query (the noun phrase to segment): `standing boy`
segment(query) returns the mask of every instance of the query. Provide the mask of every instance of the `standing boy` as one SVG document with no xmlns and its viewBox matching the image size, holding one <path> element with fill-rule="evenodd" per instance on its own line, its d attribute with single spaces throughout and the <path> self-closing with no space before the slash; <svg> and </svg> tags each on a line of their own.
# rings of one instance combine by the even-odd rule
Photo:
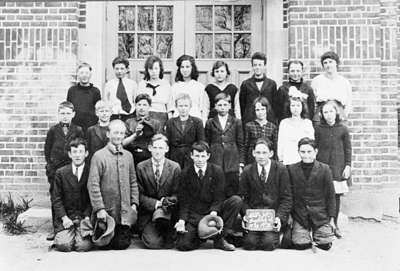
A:
<svg viewBox="0 0 400 271">
<path fill-rule="evenodd" d="M 46 163 L 46 173 L 50 186 L 49 191 L 50 195 L 52 194 L 55 174 L 56 170 L 66 165 L 71 161 L 65 149 L 66 144 L 72 139 L 78 137 L 83 137 L 84 135 L 82 128 L 70 122 L 75 115 L 74 107 L 72 103 L 65 101 L 58 105 L 58 117 L 59 123 L 50 128 L 47 134 L 44 146 L 44 151 Z M 50 241 L 54 239 L 54 231 L 46 239 Z M 52 207 L 52 211 L 53 225 L 54 223 L 54 211 Z"/>
<path fill-rule="evenodd" d="M 109 249 L 117 249 L 119 250 L 128 248 L 131 242 L 131 234 L 130 229 L 137 219 L 137 209 L 139 202 L 139 195 L 134 164 L 132 154 L 122 148 L 122 141 L 125 135 L 126 127 L 124 123 L 120 120 L 112 120 L 109 125 L 109 130 L 106 134 L 110 141 L 106 146 L 94 154 L 91 161 L 90 172 L 88 183 L 88 189 L 91 202 L 93 208 L 93 212 L 98 220 L 106 221 L 107 213 L 115 220 L 115 226 L 114 235 L 109 244 L 107 244 L 102 248 Z"/>
<path fill-rule="evenodd" d="M 68 155 L 73 162 L 61 168 L 56 171 L 54 186 L 51 196 L 52 204 L 55 213 L 54 226 L 56 233 L 54 243 L 56 250 L 68 252 L 73 250 L 80 251 L 88 251 L 93 246 L 89 236 L 82 236 L 80 229 L 80 222 L 84 219 L 89 221 L 91 210 L 90 200 L 87 189 L 87 183 L 89 172 L 89 165 L 85 163 L 85 159 L 88 155 L 86 141 L 80 138 L 75 138 L 67 146 Z"/>
<path fill-rule="evenodd" d="M 314 242 L 318 248 L 325 250 L 330 250 L 334 237 L 334 233 L 335 225 L 334 221 L 335 213 L 335 192 L 331 172 L 329 166 L 323 163 L 316 161 L 317 150 L 315 141 L 309 138 L 302 138 L 298 144 L 299 155 L 303 161 L 288 166 L 289 175 L 291 180 L 294 201 L 292 215 L 293 219 L 292 240 L 294 248 L 301 250 L 310 248 Z"/>
<path fill-rule="evenodd" d="M 77 77 L 78 81 L 77 85 L 70 87 L 67 94 L 67 101 L 71 102 L 74 106 L 76 113 L 75 117 L 72 120 L 72 122 L 79 126 L 81 126 L 84 132 L 92 125 L 96 124 L 97 120 L 95 113 L 95 103 L 101 99 L 101 95 L 99 89 L 95 87 L 90 82 L 92 67 L 87 63 L 83 63 L 78 66 L 77 73 Z"/>
<path fill-rule="evenodd" d="M 105 99 L 110 102 L 113 106 L 113 110 L 111 119 L 120 119 L 124 121 L 130 117 L 133 113 L 135 109 L 133 102 L 136 95 L 137 90 L 137 86 L 136 82 L 132 80 L 127 77 L 129 65 L 129 61 L 121 57 L 117 57 L 112 61 L 112 65 L 115 74 L 115 78 L 111 79 L 105 84 L 104 93 Z"/>
<path fill-rule="evenodd" d="M 137 178 L 139 189 L 139 207 L 138 226 L 142 241 L 147 248 L 155 249 L 166 248 L 172 248 L 174 245 L 174 226 L 177 216 L 177 196 L 179 180 L 181 171 L 179 165 L 175 162 L 166 158 L 165 155 L 168 151 L 168 140 L 163 134 L 155 134 L 152 138 L 148 147 L 153 157 L 138 164 L 137 169 Z"/>
<path fill-rule="evenodd" d="M 279 235 L 281 227 L 286 224 L 292 205 L 292 197 L 289 177 L 286 167 L 279 162 L 271 159 L 273 155 L 272 146 L 272 142 L 266 139 L 258 139 L 254 147 L 253 154 L 255 161 L 253 164 L 246 166 L 241 176 L 240 185 L 240 189 L 243 200 L 243 215 L 249 209 L 273 209 L 275 212 L 274 231 L 249 231 L 245 232 L 243 243 L 243 248 L 249 250 L 261 249 L 264 250 L 273 250 L 279 246 Z M 243 216 L 244 224 L 248 221 L 247 216 Z"/>
<path fill-rule="evenodd" d="M 206 139 L 210 146 L 210 152 L 211 154 L 209 162 L 221 166 L 225 174 L 225 193 L 227 198 L 238 193 L 239 177 L 239 171 L 244 167 L 243 146 L 243 134 L 241 121 L 229 114 L 231 107 L 231 96 L 224 93 L 218 93 L 215 98 L 215 110 L 217 111 L 217 115 L 207 121 L 205 131 Z"/>
<path fill-rule="evenodd" d="M 265 73 L 267 61 L 266 57 L 264 53 L 257 52 L 252 55 L 251 61 L 253 72 L 253 76 L 250 78 L 242 82 L 240 89 L 239 99 L 240 103 L 241 113 L 243 124 L 244 127 L 246 123 L 255 119 L 253 103 L 256 98 L 262 96 L 267 98 L 274 112 L 270 112 L 273 114 L 268 114 L 268 120 L 274 123 L 276 123 L 275 113 L 276 111 L 275 105 L 276 106 L 275 100 L 277 99 L 277 87 L 276 82 L 271 79 L 267 78 Z"/>
</svg>

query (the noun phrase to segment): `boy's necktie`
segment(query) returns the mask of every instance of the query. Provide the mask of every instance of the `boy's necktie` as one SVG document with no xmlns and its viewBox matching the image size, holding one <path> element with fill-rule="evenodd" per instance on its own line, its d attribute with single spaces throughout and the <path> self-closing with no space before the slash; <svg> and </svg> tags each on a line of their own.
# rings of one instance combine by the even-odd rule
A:
<svg viewBox="0 0 400 271">
<path fill-rule="evenodd" d="M 77 178 L 79 182 L 79 175 L 78 171 L 79 173 L 78 168 L 77 166 L 75 169 L 75 172 L 74 174 Z"/>
<path fill-rule="evenodd" d="M 131 107 L 131 105 L 128 99 L 126 91 L 122 81 L 122 78 L 119 79 L 119 84 L 118 84 L 116 96 L 121 102 L 121 106 L 124 111 L 128 113 L 130 113 Z"/>
<path fill-rule="evenodd" d="M 199 179 L 202 180 L 204 176 L 202 169 L 199 169 L 198 174 Z"/>
<path fill-rule="evenodd" d="M 262 182 L 266 182 L 266 171 L 264 166 L 262 166 L 261 175 L 260 173 L 260 178 Z"/>
<path fill-rule="evenodd" d="M 156 168 L 155 173 L 155 178 L 157 186 L 157 190 L 158 189 L 160 184 L 159 182 L 161 174 L 160 169 L 160 164 L 158 163 L 156 164 L 155 165 Z"/>
</svg>

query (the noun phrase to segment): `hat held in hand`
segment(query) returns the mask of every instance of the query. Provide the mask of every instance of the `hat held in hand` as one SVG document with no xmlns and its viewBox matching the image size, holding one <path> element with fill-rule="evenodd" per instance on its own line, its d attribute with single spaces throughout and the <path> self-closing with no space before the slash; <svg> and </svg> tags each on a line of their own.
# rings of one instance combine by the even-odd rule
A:
<svg viewBox="0 0 400 271">
<path fill-rule="evenodd" d="M 114 236 L 115 222 L 113 218 L 108 214 L 107 214 L 105 222 L 97 219 L 95 223 L 94 232 L 92 238 L 92 242 L 97 246 L 104 246 L 108 245 Z"/>
<path fill-rule="evenodd" d="M 221 217 L 213 215 L 205 215 L 200 221 L 198 225 L 198 234 L 201 239 L 207 239 L 212 237 L 221 233 L 223 229 L 223 221 Z"/>
</svg>

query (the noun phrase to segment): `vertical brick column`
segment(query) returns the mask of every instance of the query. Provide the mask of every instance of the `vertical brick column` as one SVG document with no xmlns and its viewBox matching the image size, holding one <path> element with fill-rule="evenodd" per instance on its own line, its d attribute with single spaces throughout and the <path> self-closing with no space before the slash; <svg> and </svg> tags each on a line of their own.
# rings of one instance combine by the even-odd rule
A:
<svg viewBox="0 0 400 271">
<path fill-rule="evenodd" d="M 78 4 L 74 2 L 56 2 L 50 1 L 36 2 L 2 1 L 0 9 L 0 162 L 0 193 L 15 192 L 22 196 L 35 196 L 35 200 L 47 194 L 48 186 L 44 168 L 45 164 L 43 153 L 44 140 L 49 126 L 55 124 L 57 120 L 57 104 L 66 98 L 66 92 L 72 81 L 77 60 L 78 30 Z"/>
<path fill-rule="evenodd" d="M 353 147 L 353 180 L 355 184 L 374 184 L 399 183 L 399 174 L 397 123 L 396 96 L 398 92 L 399 74 L 396 40 L 397 31 L 398 8 L 396 0 L 319 0 L 299 1 L 291 0 L 288 7 L 289 45 L 289 59 L 299 59 L 305 61 L 307 77 L 310 79 L 322 72 L 319 59 L 322 53 L 329 50 L 337 51 L 342 61 L 339 70 L 344 76 L 350 80 L 353 87 L 352 99 L 353 103 L 349 122 Z"/>
</svg>

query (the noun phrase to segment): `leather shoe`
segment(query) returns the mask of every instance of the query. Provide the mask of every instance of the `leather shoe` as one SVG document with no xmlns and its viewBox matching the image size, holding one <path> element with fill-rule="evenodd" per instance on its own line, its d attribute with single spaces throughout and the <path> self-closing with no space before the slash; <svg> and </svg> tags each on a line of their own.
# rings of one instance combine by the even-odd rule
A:
<svg viewBox="0 0 400 271">
<path fill-rule="evenodd" d="M 222 237 L 215 240 L 214 241 L 214 248 L 219 249 L 226 251 L 233 251 L 235 250 L 235 246 L 229 243 Z"/>
<path fill-rule="evenodd" d="M 336 228 L 334 231 L 334 235 L 339 239 L 343 238 L 343 235 L 339 229 L 340 228 Z"/>
<path fill-rule="evenodd" d="M 47 235 L 46 240 L 49 241 L 53 241 L 55 238 L 55 233 L 53 232 L 51 232 Z"/>
</svg>

